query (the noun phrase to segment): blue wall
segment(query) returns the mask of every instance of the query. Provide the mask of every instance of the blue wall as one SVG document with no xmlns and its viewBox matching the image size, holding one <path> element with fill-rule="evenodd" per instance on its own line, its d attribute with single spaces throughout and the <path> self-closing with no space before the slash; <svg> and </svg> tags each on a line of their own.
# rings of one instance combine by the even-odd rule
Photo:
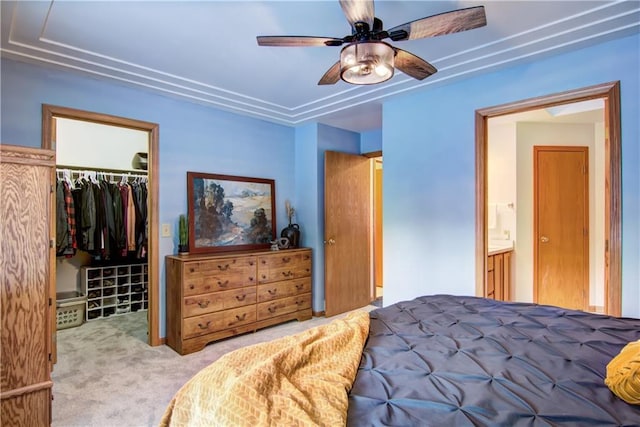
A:
<svg viewBox="0 0 640 427">
<path fill-rule="evenodd" d="M 314 248 L 312 262 L 313 281 L 314 287 L 312 294 L 312 305 L 314 313 L 324 310 L 323 260 L 321 256 L 323 248 L 322 220 L 319 203 L 317 189 L 322 177 L 317 173 L 318 153 L 317 147 L 318 141 L 318 125 L 314 123 L 297 127 L 295 131 L 296 147 L 295 155 L 296 169 L 296 192 L 298 196 L 296 208 L 296 221 L 299 225 L 301 230 L 301 246 Z"/>
<path fill-rule="evenodd" d="M 622 161 L 622 273 L 623 315 L 640 317 L 640 223 L 639 76 L 639 35 L 625 38 L 474 78 L 385 102 L 383 111 L 384 192 L 384 263 L 385 305 L 422 295 L 436 293 L 475 294 L 475 110 L 483 108 L 617 80 L 621 81 Z"/>
<path fill-rule="evenodd" d="M 295 129 L 233 114 L 123 86 L 116 85 L 74 74 L 48 69 L 10 60 L 3 59 L 1 80 L 2 88 L 2 118 L 1 143 L 41 147 L 41 107 L 43 103 L 120 116 L 159 124 L 159 223 L 176 224 L 179 214 L 187 212 L 186 171 L 193 171 L 275 179 L 277 231 L 286 226 L 287 222 L 283 200 L 288 199 L 297 206 L 295 179 Z M 159 243 L 160 291 L 160 336 L 165 335 L 165 280 L 164 257 L 177 252 L 177 235 L 172 238 L 156 237 Z"/>
<path fill-rule="evenodd" d="M 313 124 L 292 128 L 234 114 L 79 75 L 3 59 L 2 64 L 2 118 L 1 143 L 37 147 L 41 147 L 41 104 L 50 104 L 141 120 L 159 124 L 159 224 L 168 223 L 177 226 L 177 216 L 187 211 L 186 185 L 186 172 L 191 171 L 266 178 L 273 178 L 276 184 L 277 233 L 288 224 L 283 203 L 287 198 L 296 209 L 296 220 L 301 228 L 303 245 L 314 249 L 313 311 L 324 311 L 324 247 L 323 243 L 324 183 L 324 150 L 360 153 L 360 134 L 323 125 Z M 165 335 L 165 281 L 164 256 L 177 252 L 177 232 L 172 238 L 156 237 L 159 243 L 160 291 L 160 336 Z"/>
<path fill-rule="evenodd" d="M 365 154 L 368 153 L 377 152 L 382 150 L 382 130 L 380 129 L 361 133 L 361 153 Z"/>
</svg>

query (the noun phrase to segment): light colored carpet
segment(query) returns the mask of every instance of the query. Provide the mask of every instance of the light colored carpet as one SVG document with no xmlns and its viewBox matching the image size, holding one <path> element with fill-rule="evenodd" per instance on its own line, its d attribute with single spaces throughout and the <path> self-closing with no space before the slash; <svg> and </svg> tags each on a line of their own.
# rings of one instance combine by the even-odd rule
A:
<svg viewBox="0 0 640 427">
<path fill-rule="evenodd" d="M 304 322 L 294 321 L 210 344 L 204 350 L 182 357 L 167 346 L 151 347 L 146 344 L 146 312 L 137 312 L 125 315 L 88 322 L 78 327 L 59 331 L 57 336 L 58 350 L 58 361 L 52 374 L 53 385 L 53 427 L 111 427 L 157 426 L 169 401 L 184 383 L 200 370 L 228 352 L 245 346 L 267 341 L 305 330 L 344 316 L 340 315 L 331 318 L 317 317 Z M 369 311 L 377 307 L 367 306 L 362 309 Z"/>
</svg>

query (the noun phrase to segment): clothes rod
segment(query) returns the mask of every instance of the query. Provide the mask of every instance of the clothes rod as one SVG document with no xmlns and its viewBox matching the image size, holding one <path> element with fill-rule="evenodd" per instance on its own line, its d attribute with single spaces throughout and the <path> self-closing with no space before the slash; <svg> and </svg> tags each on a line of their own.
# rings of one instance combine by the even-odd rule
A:
<svg viewBox="0 0 640 427">
<path fill-rule="evenodd" d="M 147 172 L 143 170 L 136 170 L 116 169 L 112 169 L 91 167 L 73 166 L 63 165 L 57 164 L 56 167 L 59 170 L 63 169 L 75 171 L 92 171 L 113 174 L 136 174 L 142 177 L 148 176 Z"/>
</svg>

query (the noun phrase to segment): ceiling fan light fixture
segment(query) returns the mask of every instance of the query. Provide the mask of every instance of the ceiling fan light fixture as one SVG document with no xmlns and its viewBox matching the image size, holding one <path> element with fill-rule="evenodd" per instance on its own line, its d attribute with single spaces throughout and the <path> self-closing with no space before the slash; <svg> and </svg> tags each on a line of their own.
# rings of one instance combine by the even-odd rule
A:
<svg viewBox="0 0 640 427">
<path fill-rule="evenodd" d="M 389 44 L 378 41 L 363 41 L 349 44 L 342 49 L 340 60 L 340 75 L 341 79 L 348 83 L 359 85 L 367 85 L 381 83 L 391 78 L 394 74 L 394 65 L 395 51 Z"/>
</svg>

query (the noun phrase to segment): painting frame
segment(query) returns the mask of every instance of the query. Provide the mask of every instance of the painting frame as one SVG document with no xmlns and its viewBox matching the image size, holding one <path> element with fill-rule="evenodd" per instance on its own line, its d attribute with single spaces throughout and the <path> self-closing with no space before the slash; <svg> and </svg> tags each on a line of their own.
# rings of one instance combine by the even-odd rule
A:
<svg viewBox="0 0 640 427">
<path fill-rule="evenodd" d="M 187 188 L 189 239 L 189 251 L 196 254 L 268 249 L 276 238 L 275 181 L 270 179 L 217 174 L 187 171 Z"/>
</svg>

